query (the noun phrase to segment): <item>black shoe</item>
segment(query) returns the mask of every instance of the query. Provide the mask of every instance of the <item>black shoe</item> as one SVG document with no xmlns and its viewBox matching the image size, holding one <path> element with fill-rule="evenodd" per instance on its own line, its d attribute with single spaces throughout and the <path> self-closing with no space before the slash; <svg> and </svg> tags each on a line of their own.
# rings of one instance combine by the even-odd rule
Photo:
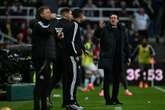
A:
<svg viewBox="0 0 165 110">
<path fill-rule="evenodd" d="M 84 108 L 76 104 L 70 104 L 66 106 L 66 110 L 84 110 Z"/>
<path fill-rule="evenodd" d="M 61 107 L 64 108 L 66 107 L 66 104 L 63 103 Z"/>
<path fill-rule="evenodd" d="M 105 105 L 116 105 L 114 102 L 110 101 L 105 103 L 107 104 Z"/>
<path fill-rule="evenodd" d="M 122 103 L 118 100 L 112 100 L 108 102 L 106 102 L 106 105 L 123 105 L 123 103 Z"/>
<path fill-rule="evenodd" d="M 122 103 L 118 100 L 115 101 L 116 105 L 123 105 L 123 103 Z"/>
</svg>

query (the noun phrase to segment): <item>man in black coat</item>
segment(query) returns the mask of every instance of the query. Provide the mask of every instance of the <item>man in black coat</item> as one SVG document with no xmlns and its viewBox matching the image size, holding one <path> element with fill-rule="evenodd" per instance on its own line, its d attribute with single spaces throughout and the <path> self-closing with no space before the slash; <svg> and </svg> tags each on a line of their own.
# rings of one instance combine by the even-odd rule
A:
<svg viewBox="0 0 165 110">
<path fill-rule="evenodd" d="M 73 19 L 75 20 L 70 23 L 72 24 L 64 25 L 67 27 L 64 27 L 64 45 L 65 50 L 66 58 L 65 62 L 67 66 L 66 67 L 67 76 L 66 83 L 66 110 L 83 110 L 84 108 L 79 105 L 77 101 L 76 94 L 77 90 L 78 68 L 78 64 L 79 58 L 82 54 L 83 50 L 82 43 L 80 36 L 80 29 L 79 24 L 82 20 L 82 18 L 83 14 L 81 10 L 73 10 L 71 13 L 71 17 L 73 14 Z M 70 33 L 65 32 L 65 29 Z M 69 26 L 71 28 L 66 28 Z M 63 23 L 67 24 L 65 22 L 65 21 Z"/>
<path fill-rule="evenodd" d="M 77 101 L 76 95 L 77 91 L 78 79 L 79 70 L 78 72 L 79 63 L 80 59 L 79 59 L 83 52 L 84 52 L 84 48 L 82 44 L 81 38 L 80 27 L 79 25 L 82 21 L 83 23 L 84 18 L 85 18 L 82 10 L 78 9 L 76 9 L 72 11 L 73 18 L 72 27 L 73 25 L 72 36 L 68 36 L 64 37 L 65 43 L 65 48 L 67 55 L 66 62 L 67 66 L 66 71 L 67 69 L 67 76 L 66 91 L 66 101 L 67 107 L 66 105 L 66 110 L 84 110 L 84 107 L 80 106 Z"/>
<path fill-rule="evenodd" d="M 62 79 L 63 95 L 63 102 L 62 107 L 66 107 L 66 100 L 67 102 L 66 95 L 66 81 L 68 77 L 67 73 L 66 68 L 68 65 L 66 65 L 67 51 L 68 50 L 70 49 L 68 48 L 66 48 L 65 45 L 65 41 L 67 38 L 63 39 L 56 39 L 56 59 L 53 66 L 53 70 L 52 85 L 52 90 L 58 82 Z M 72 12 L 70 8 L 66 7 L 67 8 L 63 8 L 60 12 L 61 18 L 57 20 L 53 20 L 53 26 L 56 28 L 62 28 L 62 32 L 64 33 L 65 37 L 69 37 L 69 38 L 73 36 L 73 28 L 74 26 L 72 20 Z M 66 42 L 68 42 L 67 40 Z"/>
<path fill-rule="evenodd" d="M 49 104 L 48 106 L 49 100 L 49 96 L 50 90 L 49 85 L 50 87 L 51 71 L 50 64 L 54 59 L 55 61 L 55 36 L 53 36 L 51 26 L 52 14 L 50 10 L 47 6 L 43 6 L 38 9 L 36 19 L 31 21 L 30 26 L 32 30 L 32 58 L 33 62 L 36 72 L 36 83 L 34 89 L 34 110 L 49 110 Z"/>
<path fill-rule="evenodd" d="M 81 22 L 83 14 L 82 11 L 71 11 L 71 10 L 67 8 L 63 8 L 65 9 L 61 10 L 61 14 L 63 15 L 63 19 L 60 20 L 60 24 L 63 29 L 64 37 L 64 53 L 63 51 L 65 61 L 64 64 L 65 71 L 63 79 L 65 81 L 64 84 L 63 91 L 67 94 L 64 94 L 63 103 L 63 105 L 64 107 L 66 103 L 66 110 L 83 110 L 84 108 L 80 106 L 77 102 L 76 95 L 77 88 L 78 64 L 78 59 L 81 55 L 83 50 L 82 44 L 80 36 L 80 28 L 78 22 Z M 72 14 L 73 16 L 75 21 L 72 21 Z"/>
<path fill-rule="evenodd" d="M 99 40 L 100 38 L 100 46 L 101 50 L 100 54 L 99 67 L 104 69 L 104 83 L 103 87 L 104 91 L 104 96 L 106 103 L 106 105 L 110 105 L 123 104 L 118 100 L 119 86 L 121 74 L 123 70 L 124 64 L 125 66 L 128 61 L 129 55 L 128 46 L 127 35 L 124 28 L 119 24 L 119 20 L 117 15 L 113 14 L 110 16 L 109 23 L 105 26 L 101 26 L 95 31 L 95 35 Z M 113 86 L 112 91 L 112 96 L 110 97 L 109 89 L 110 81 L 112 79 Z"/>
<path fill-rule="evenodd" d="M 62 16 L 62 17 L 58 22 L 56 26 L 58 26 L 55 28 L 62 28 L 62 32 L 64 33 L 64 39 L 60 40 L 57 41 L 56 50 L 57 48 L 57 59 L 54 64 L 55 67 L 53 77 L 53 84 L 56 84 L 61 78 L 62 75 L 63 77 L 63 103 L 62 107 L 66 107 L 67 110 L 83 110 L 83 106 L 82 108 L 77 102 L 76 96 L 77 82 L 77 74 L 78 76 L 77 67 L 78 67 L 77 62 L 78 62 L 77 59 L 82 53 L 82 44 L 80 36 L 80 30 L 77 20 L 80 22 L 81 17 L 82 13 L 78 12 L 75 13 L 78 14 L 75 21 L 73 21 L 72 12 L 69 8 L 65 7 L 67 8 L 63 8 L 60 13 Z"/>
</svg>

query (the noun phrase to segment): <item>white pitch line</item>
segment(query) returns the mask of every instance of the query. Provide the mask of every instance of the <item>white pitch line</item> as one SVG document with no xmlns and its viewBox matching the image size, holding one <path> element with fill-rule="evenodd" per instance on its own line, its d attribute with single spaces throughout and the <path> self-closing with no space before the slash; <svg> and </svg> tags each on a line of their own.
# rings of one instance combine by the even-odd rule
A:
<svg viewBox="0 0 165 110">
<path fill-rule="evenodd" d="M 156 88 L 155 89 L 160 91 L 164 93 L 165 93 L 165 89 L 155 86 L 152 88 Z"/>
<path fill-rule="evenodd" d="M 115 107 L 115 110 L 122 110 L 122 107 L 118 106 L 119 107 Z"/>
</svg>

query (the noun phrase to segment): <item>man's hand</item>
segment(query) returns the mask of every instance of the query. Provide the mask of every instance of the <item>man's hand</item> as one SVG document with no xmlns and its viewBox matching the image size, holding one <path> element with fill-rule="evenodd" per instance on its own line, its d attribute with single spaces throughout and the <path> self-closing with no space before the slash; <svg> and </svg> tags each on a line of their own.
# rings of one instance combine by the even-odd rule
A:
<svg viewBox="0 0 165 110">
<path fill-rule="evenodd" d="M 56 17 L 56 13 L 52 13 L 51 15 L 51 19 L 55 19 Z"/>
<path fill-rule="evenodd" d="M 155 60 L 154 57 L 151 57 L 150 60 L 150 64 L 155 64 Z"/>
<path fill-rule="evenodd" d="M 127 65 L 130 66 L 131 62 L 131 58 L 128 58 L 128 62 Z"/>
<path fill-rule="evenodd" d="M 78 55 L 76 58 L 75 58 L 77 62 L 81 60 L 80 59 Z"/>
<path fill-rule="evenodd" d="M 58 31 L 57 36 L 59 39 L 63 39 L 64 37 L 64 33 L 63 32 L 59 32 Z"/>
</svg>

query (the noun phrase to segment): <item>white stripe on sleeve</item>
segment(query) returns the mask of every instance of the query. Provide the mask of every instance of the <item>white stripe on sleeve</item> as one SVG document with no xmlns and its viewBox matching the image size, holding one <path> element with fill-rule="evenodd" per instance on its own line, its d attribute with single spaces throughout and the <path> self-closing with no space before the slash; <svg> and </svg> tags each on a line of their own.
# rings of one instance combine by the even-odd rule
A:
<svg viewBox="0 0 165 110">
<path fill-rule="evenodd" d="M 72 41 L 72 46 L 75 53 L 77 54 L 77 52 L 75 46 L 75 39 L 78 27 L 78 25 L 75 21 L 74 24 L 75 24 L 74 31 Z"/>
<path fill-rule="evenodd" d="M 38 24 L 43 28 L 47 28 L 51 25 L 50 24 L 46 25 L 44 25 L 42 21 L 38 21 Z"/>
</svg>

